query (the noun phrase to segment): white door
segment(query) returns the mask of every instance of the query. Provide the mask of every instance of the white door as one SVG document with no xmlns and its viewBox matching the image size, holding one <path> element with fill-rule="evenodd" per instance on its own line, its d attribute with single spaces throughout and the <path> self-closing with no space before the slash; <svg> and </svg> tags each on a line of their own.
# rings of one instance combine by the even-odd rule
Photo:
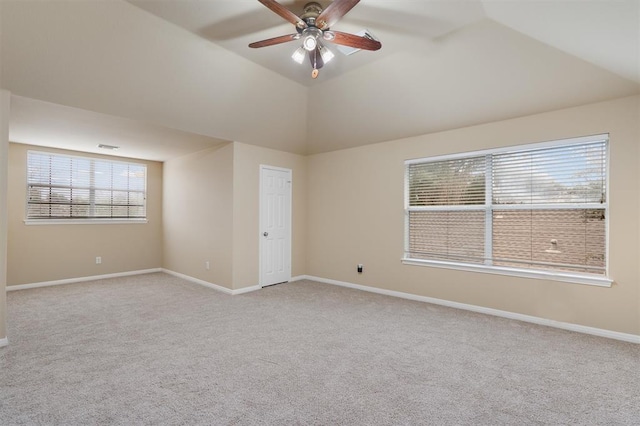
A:
<svg viewBox="0 0 640 426">
<path fill-rule="evenodd" d="M 284 169 L 262 165 L 260 177 L 260 282 L 262 287 L 291 280 L 291 202 L 292 170 Z"/>
</svg>

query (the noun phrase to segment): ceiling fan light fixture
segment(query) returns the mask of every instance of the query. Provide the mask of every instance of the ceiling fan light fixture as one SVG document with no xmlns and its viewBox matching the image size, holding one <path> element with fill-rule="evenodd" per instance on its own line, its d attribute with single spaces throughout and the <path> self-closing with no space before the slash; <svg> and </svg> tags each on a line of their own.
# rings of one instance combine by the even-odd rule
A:
<svg viewBox="0 0 640 426">
<path fill-rule="evenodd" d="M 300 47 L 294 51 L 292 55 L 292 59 L 299 64 L 302 64 L 306 55 L 306 50 L 302 47 Z"/>
<path fill-rule="evenodd" d="M 312 35 L 308 35 L 304 37 L 303 42 L 303 47 L 308 51 L 314 51 L 317 45 L 317 41 L 316 38 Z"/>
<path fill-rule="evenodd" d="M 332 51 L 325 46 L 321 46 L 320 49 L 320 54 L 322 59 L 325 64 L 332 60 L 333 59 L 335 55 Z"/>
<path fill-rule="evenodd" d="M 324 39 L 328 41 L 333 41 L 335 38 L 335 33 L 334 33 L 330 31 L 324 31 L 323 36 Z"/>
<path fill-rule="evenodd" d="M 321 31 L 314 27 L 306 28 L 302 33 L 302 41 L 304 49 L 310 52 L 316 49 L 319 43 L 318 41 L 322 35 L 322 31 Z"/>
</svg>

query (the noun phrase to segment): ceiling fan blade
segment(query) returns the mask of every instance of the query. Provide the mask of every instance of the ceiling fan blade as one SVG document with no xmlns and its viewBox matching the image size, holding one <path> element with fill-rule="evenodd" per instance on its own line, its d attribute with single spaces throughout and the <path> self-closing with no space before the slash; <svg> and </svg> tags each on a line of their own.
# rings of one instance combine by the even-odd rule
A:
<svg viewBox="0 0 640 426">
<path fill-rule="evenodd" d="M 361 0 L 336 0 L 324 9 L 316 19 L 316 25 L 320 30 L 325 30 L 331 27 L 357 4 Z"/>
<path fill-rule="evenodd" d="M 323 34 L 325 39 L 336 44 L 343 45 L 355 48 L 374 51 L 379 50 L 382 46 L 380 42 L 369 38 L 347 33 L 336 31 L 328 31 Z"/>
<path fill-rule="evenodd" d="M 324 62 L 320 53 L 319 47 L 316 47 L 315 50 L 309 52 L 309 58 L 313 69 L 320 69 L 324 66 Z"/>
<path fill-rule="evenodd" d="M 274 0 L 257 0 L 272 11 L 280 16 L 289 22 L 297 27 L 302 28 L 306 28 L 307 24 L 299 17 L 289 10 Z"/>
<path fill-rule="evenodd" d="M 249 44 L 249 48 L 258 48 L 275 45 L 280 44 L 299 39 L 301 35 L 295 34 L 286 35 L 273 38 L 267 39 Z"/>
</svg>

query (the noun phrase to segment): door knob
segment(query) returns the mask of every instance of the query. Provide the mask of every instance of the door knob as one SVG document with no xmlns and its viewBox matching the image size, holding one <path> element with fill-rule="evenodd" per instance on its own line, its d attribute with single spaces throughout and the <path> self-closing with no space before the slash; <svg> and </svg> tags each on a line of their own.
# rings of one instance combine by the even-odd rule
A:
<svg viewBox="0 0 640 426">
<path fill-rule="evenodd" d="M 268 232 L 265 231 L 263 234 L 264 237 L 267 237 L 269 235 Z"/>
</svg>

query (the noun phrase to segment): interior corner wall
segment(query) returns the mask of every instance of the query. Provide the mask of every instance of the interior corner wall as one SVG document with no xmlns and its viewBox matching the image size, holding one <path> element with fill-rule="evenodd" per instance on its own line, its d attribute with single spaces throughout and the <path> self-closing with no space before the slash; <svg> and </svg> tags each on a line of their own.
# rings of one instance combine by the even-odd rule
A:
<svg viewBox="0 0 640 426">
<path fill-rule="evenodd" d="M 639 97 L 635 96 L 525 117 L 311 156 L 308 160 L 308 275 L 528 315 L 623 333 L 640 335 L 640 271 L 638 267 L 640 256 L 640 161 L 638 133 Z M 561 139 L 603 133 L 610 133 L 609 250 L 609 270 L 614 282 L 611 288 L 402 264 L 404 245 L 404 160 Z M 355 271 L 358 263 L 364 264 L 364 274 Z"/>
<path fill-rule="evenodd" d="M 210 283 L 231 289 L 233 288 L 232 262 L 233 242 L 232 228 L 233 218 L 233 143 L 228 143 L 207 150 L 165 161 L 163 171 L 163 267 L 168 270 Z M 205 265 L 209 261 L 209 270 Z"/>
<path fill-rule="evenodd" d="M 636 115 L 635 138 L 637 146 L 640 146 L 640 95 L 636 99 L 636 103 L 635 107 Z M 638 313 L 639 311 L 638 320 L 638 328 L 640 331 L 640 289 L 638 292 Z M 638 149 L 638 160 L 637 167 L 640 171 L 640 149 Z M 640 278 L 640 262 L 637 262 L 638 270 L 639 270 L 638 275 Z M 637 211 L 638 215 L 638 222 L 640 222 L 640 207 Z M 639 236 L 638 234 L 639 242 L 638 244 L 640 248 L 640 226 L 639 229 Z M 638 186 L 640 192 L 640 183 L 639 181 Z M 640 178 L 640 172 L 639 174 L 639 180 Z M 638 196 L 640 199 L 640 194 Z"/>
<path fill-rule="evenodd" d="M 0 341 L 6 341 L 7 334 L 6 323 L 7 308 L 6 303 L 7 261 L 8 221 L 7 193 L 8 187 L 8 148 L 10 97 L 10 93 L 4 90 L 0 90 Z"/>
<path fill-rule="evenodd" d="M 233 180 L 234 190 L 233 209 L 233 273 L 234 289 L 259 285 L 259 240 L 260 236 L 259 221 L 260 165 L 268 165 L 292 170 L 292 276 L 302 275 L 306 274 L 307 212 L 307 158 L 300 155 L 234 142 L 234 159 Z"/>
<path fill-rule="evenodd" d="M 162 163 L 156 162 L 97 155 L 11 143 L 9 147 L 8 190 L 8 255 L 7 286 L 30 284 L 160 268 L 162 260 Z M 27 150 L 35 150 L 143 163 L 147 165 L 147 223 L 125 224 L 53 224 L 31 225 L 25 224 L 27 162 Z M 102 257 L 102 264 L 96 264 L 96 256 Z"/>
</svg>

